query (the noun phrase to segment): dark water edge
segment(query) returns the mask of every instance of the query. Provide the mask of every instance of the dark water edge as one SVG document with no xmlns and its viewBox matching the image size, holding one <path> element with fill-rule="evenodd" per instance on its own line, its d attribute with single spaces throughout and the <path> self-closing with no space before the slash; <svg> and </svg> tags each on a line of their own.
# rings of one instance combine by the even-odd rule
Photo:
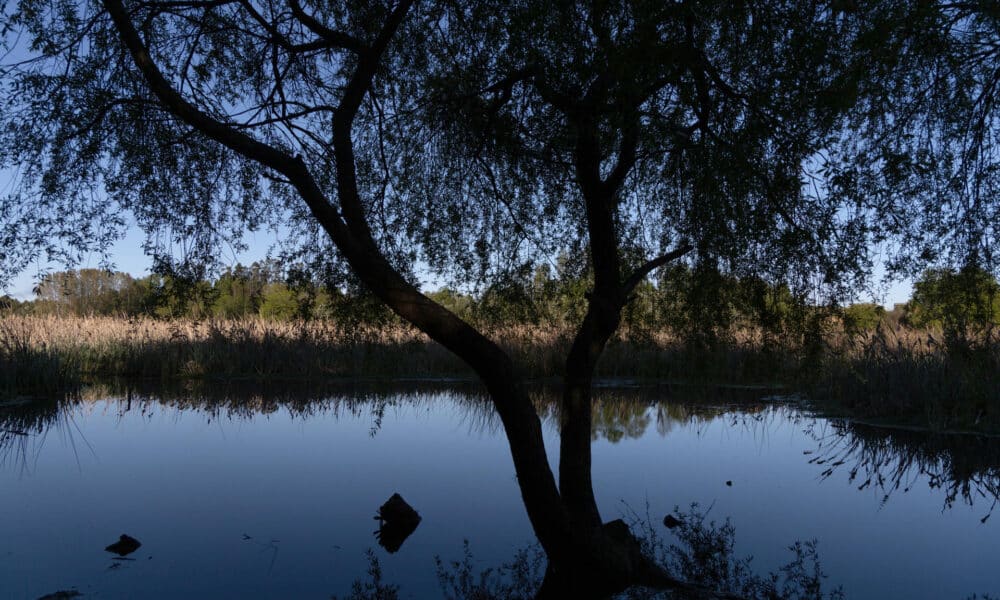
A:
<svg viewBox="0 0 1000 600">
<path fill-rule="evenodd" d="M 387 581 L 401 585 L 401 598 L 440 596 L 432 558 L 459 559 L 466 538 L 481 568 L 501 565 L 532 540 L 499 422 L 475 385 L 440 382 L 340 382 L 337 389 L 235 382 L 222 387 L 94 389 L 75 401 L 0 407 L 0 512 L 15 516 L 0 542 L 0 598 L 30 598 L 74 586 L 88 597 L 326 597 L 346 594 L 353 580 L 366 577 L 366 549 L 375 548 Z M 709 519 L 734 519 L 738 555 L 754 554 L 754 566 L 765 572 L 787 562 L 786 546 L 797 540 L 818 539 L 822 563 L 831 583 L 843 584 L 849 598 L 903 597 L 956 598 L 1000 590 L 994 559 L 1000 555 L 1000 532 L 992 515 L 1000 495 L 1000 450 L 995 438 L 880 429 L 846 421 L 816 418 L 789 404 L 777 404 L 761 390 L 722 390 L 714 402 L 693 404 L 660 387 L 602 387 L 595 410 L 594 481 L 605 520 L 648 506 L 654 518 L 695 501 L 710 509 Z M 380 549 L 373 535 L 375 509 L 397 490 L 422 514 L 423 522 L 395 554 Z M 557 449 L 556 407 L 543 389 L 536 395 L 552 460 Z M 134 561 L 113 561 L 104 548 L 125 532 L 143 541 Z"/>
</svg>

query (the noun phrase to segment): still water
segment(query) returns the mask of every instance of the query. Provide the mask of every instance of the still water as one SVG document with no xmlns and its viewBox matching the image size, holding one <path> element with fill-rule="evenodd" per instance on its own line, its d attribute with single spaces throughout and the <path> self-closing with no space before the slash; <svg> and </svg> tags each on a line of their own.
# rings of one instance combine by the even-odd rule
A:
<svg viewBox="0 0 1000 600">
<path fill-rule="evenodd" d="M 348 595 L 353 580 L 366 579 L 367 550 L 373 549 L 387 582 L 399 585 L 402 599 L 440 596 L 434 558 L 460 559 L 467 539 L 477 568 L 496 567 L 533 542 L 502 428 L 475 388 L 415 386 L 405 390 L 346 389 L 321 392 L 241 390 L 89 394 L 88 399 L 56 405 L 0 407 L 0 598 L 35 598 L 60 590 L 76 590 L 86 598 L 325 598 Z M 755 569 L 766 573 L 791 559 L 787 545 L 815 538 L 829 585 L 842 585 L 848 598 L 957 598 L 1000 593 L 1000 516 L 992 516 L 1000 493 L 1000 440 L 967 436 L 945 437 L 876 429 L 813 417 L 790 404 L 720 396 L 707 404 L 686 404 L 666 389 L 604 389 L 595 410 L 593 478 L 604 520 L 648 512 L 669 543 L 672 534 L 658 523 L 671 509 L 697 503 L 715 520 L 733 519 L 737 556 L 752 555 Z M 396 491 L 420 513 L 423 521 L 397 552 L 389 554 L 374 538 L 376 509 Z M 539 393 L 549 455 L 557 460 L 558 430 L 552 408 Z M 141 547 L 121 561 L 104 549 L 124 533 L 140 540 Z"/>
</svg>

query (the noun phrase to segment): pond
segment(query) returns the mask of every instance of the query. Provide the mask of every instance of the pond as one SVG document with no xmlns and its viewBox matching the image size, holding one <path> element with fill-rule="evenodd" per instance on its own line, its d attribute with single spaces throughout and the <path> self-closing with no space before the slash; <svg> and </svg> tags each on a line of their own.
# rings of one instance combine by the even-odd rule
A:
<svg viewBox="0 0 1000 600">
<path fill-rule="evenodd" d="M 387 582 L 399 585 L 401 598 L 439 597 L 441 593 L 433 557 L 460 560 L 467 540 L 476 569 L 500 566 L 534 541 L 499 420 L 474 387 L 460 385 L 358 386 L 324 390 L 250 389 L 147 391 L 92 390 L 76 401 L 0 407 L 0 598 L 35 598 L 60 590 L 75 590 L 89 598 L 325 598 L 348 595 L 353 581 L 366 578 L 371 548 Z M 601 389 L 595 408 L 592 476 L 604 520 L 646 514 L 669 543 L 672 533 L 659 522 L 675 508 L 697 503 L 710 519 L 734 522 L 737 556 L 752 555 L 755 571 L 772 571 L 792 558 L 787 547 L 797 540 L 816 540 L 828 585 L 842 585 L 848 598 L 966 598 L 975 593 L 1000 594 L 1000 517 L 990 518 L 1000 496 L 1000 439 L 879 429 L 814 417 L 791 404 L 726 392 L 695 404 L 683 401 L 675 389 Z M 378 545 L 374 514 L 396 492 L 420 513 L 422 522 L 394 553 Z M 558 433 L 554 405 L 541 390 L 537 395 L 551 461 L 557 461 Z M 142 544 L 123 558 L 104 550 L 125 533 Z"/>
</svg>

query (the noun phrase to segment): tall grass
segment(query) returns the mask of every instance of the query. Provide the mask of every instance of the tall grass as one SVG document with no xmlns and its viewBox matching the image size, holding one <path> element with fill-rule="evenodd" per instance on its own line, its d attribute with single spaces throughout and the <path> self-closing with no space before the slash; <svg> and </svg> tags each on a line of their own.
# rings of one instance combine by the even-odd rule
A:
<svg viewBox="0 0 1000 600">
<path fill-rule="evenodd" d="M 632 378 L 683 383 L 782 384 L 800 389 L 828 410 L 875 419 L 889 417 L 939 429 L 1000 428 L 1000 343 L 991 335 L 955 338 L 935 329 L 915 330 L 896 324 L 883 324 L 873 331 L 850 334 L 833 322 L 810 334 L 776 334 L 744 326 L 696 343 L 671 331 L 624 330 L 610 342 L 595 372 L 598 378 Z M 100 317 L 0 316 L 0 395 L 10 396 L 34 390 L 119 378 L 171 381 L 181 379 L 275 379 L 316 380 L 364 378 L 383 379 L 471 379 L 473 375 L 466 365 L 422 333 L 403 325 L 371 325 L 325 321 L 280 322 L 265 320 L 162 320 Z M 509 352 L 524 377 L 532 379 L 556 378 L 564 371 L 564 361 L 574 333 L 568 327 L 515 325 L 487 330 L 486 334 Z"/>
<path fill-rule="evenodd" d="M 1000 427 L 1000 342 L 991 335 L 953 337 L 936 328 L 917 330 L 896 326 L 879 326 L 875 331 L 857 336 L 838 336 L 833 338 L 820 364 L 815 365 L 816 372 L 806 379 L 810 396 L 831 410 L 840 410 L 849 415 L 897 421 L 902 417 L 914 424 L 938 430 L 961 429 L 992 429 Z"/>
<path fill-rule="evenodd" d="M 0 318 L 0 343 L 12 343 L 21 357 L 26 352 L 40 352 L 59 361 L 63 369 L 85 378 L 127 377 L 156 378 L 199 377 L 278 377 L 301 378 L 349 377 L 472 377 L 470 369 L 440 345 L 414 329 L 403 326 L 346 325 L 328 321 L 281 322 L 264 320 L 183 320 L 123 319 L 101 317 L 10 316 Z M 598 377 L 629 377 L 682 380 L 692 372 L 687 350 L 675 335 L 659 331 L 636 341 L 624 334 L 612 340 L 598 368 Z M 574 333 L 567 328 L 515 325 L 485 332 L 511 354 L 524 375 L 533 379 L 559 376 Z M 764 374 L 764 369 L 749 366 L 760 352 L 750 341 L 725 351 L 725 357 L 703 361 L 718 377 L 744 380 Z"/>
<path fill-rule="evenodd" d="M 384 329 L 360 327 L 342 328 L 329 322 L 285 323 L 262 320 L 201 321 L 187 320 L 119 319 L 107 317 L 45 317 L 6 317 L 0 320 L 0 337 L 14 331 L 14 343 L 58 357 L 65 369 L 87 379 L 102 379 L 112 377 L 171 379 L 189 377 L 286 377 L 291 378 L 442 374 L 452 374 L 463 370 L 463 366 L 443 349 L 419 334 L 402 328 Z"/>
<path fill-rule="evenodd" d="M 75 383 L 75 374 L 64 362 L 60 350 L 49 343 L 41 336 L 42 332 L 33 321 L 21 318 L 7 317 L 0 319 L 0 400 L 4 397 L 15 397 L 19 394 L 35 394 L 50 395 L 57 394 Z"/>
</svg>

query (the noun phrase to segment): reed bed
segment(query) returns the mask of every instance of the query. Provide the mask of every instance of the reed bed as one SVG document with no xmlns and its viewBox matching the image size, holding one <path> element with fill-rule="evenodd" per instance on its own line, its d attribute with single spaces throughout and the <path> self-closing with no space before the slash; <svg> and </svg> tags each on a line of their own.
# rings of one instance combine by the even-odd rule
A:
<svg viewBox="0 0 1000 600">
<path fill-rule="evenodd" d="M 0 319 L 0 399 L 16 397 L 19 392 L 27 390 L 49 394 L 58 393 L 75 385 L 76 381 L 75 373 L 64 361 L 60 350 L 45 339 L 37 323 L 25 318 L 6 317 Z"/>
<path fill-rule="evenodd" d="M 380 326 L 328 321 L 283 322 L 264 320 L 163 320 L 98 317 L 0 316 L 0 395 L 46 392 L 86 382 L 141 378 L 162 381 L 190 379 L 320 380 L 339 379 L 472 379 L 473 373 L 447 350 L 414 329 L 403 325 Z M 780 335 L 746 327 L 695 343 L 670 331 L 624 330 L 610 342 L 597 368 L 597 378 L 628 378 L 674 382 L 783 385 L 803 391 L 827 411 L 871 418 L 893 418 L 939 429 L 1000 428 L 1000 343 L 989 335 L 955 340 L 936 330 L 916 330 L 889 324 L 867 333 L 851 335 L 829 323 L 818 336 Z M 573 333 L 568 327 L 516 325 L 487 329 L 486 334 L 508 351 L 527 379 L 547 379 L 560 376 Z"/>
<path fill-rule="evenodd" d="M 104 317 L 9 316 L 0 318 L 0 344 L 17 348 L 3 354 L 28 370 L 47 371 L 50 365 L 39 357 L 58 362 L 60 369 L 82 378 L 273 377 L 303 378 L 356 377 L 473 377 L 467 366 L 438 344 L 415 329 L 400 325 L 377 326 L 318 321 L 281 322 L 265 320 L 185 320 L 123 319 Z M 610 343 L 596 373 L 600 377 L 628 377 L 678 380 L 692 366 L 681 362 L 686 352 L 678 337 L 662 331 L 634 341 L 624 333 Z M 556 377 L 561 373 L 573 333 L 569 328 L 516 325 L 489 330 L 485 333 L 511 354 L 524 375 L 530 378 Z M 713 367 L 743 380 L 752 375 L 747 357 L 761 353 L 746 342 Z"/>
<path fill-rule="evenodd" d="M 829 410 L 840 410 L 846 414 L 876 419 L 901 420 L 938 430 L 961 429 L 1000 429 L 1000 342 L 990 333 L 955 337 L 935 328 L 916 330 L 900 326 L 886 326 L 861 336 L 840 336 L 833 339 L 816 370 L 808 380 L 810 396 L 820 402 Z"/>
<path fill-rule="evenodd" d="M 456 373 L 462 365 L 441 348 L 416 331 L 403 328 L 345 327 L 322 321 L 290 323 L 262 320 L 186 320 L 122 319 L 103 317 L 10 316 L 0 319 L 0 336 L 12 330 L 32 348 L 57 356 L 64 368 L 86 379 L 115 377 L 171 379 L 181 377 L 286 377 L 292 378 L 374 376 L 431 373 Z"/>
</svg>

